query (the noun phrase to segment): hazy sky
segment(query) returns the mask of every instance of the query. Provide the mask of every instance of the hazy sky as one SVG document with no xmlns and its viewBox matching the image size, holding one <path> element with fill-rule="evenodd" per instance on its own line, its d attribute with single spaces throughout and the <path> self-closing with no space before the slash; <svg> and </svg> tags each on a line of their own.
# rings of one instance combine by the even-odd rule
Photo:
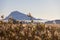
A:
<svg viewBox="0 0 60 40">
<path fill-rule="evenodd" d="M 11 12 L 16 10 L 26 14 L 28 14 L 30 11 L 32 15 L 33 16 L 37 18 L 49 19 L 53 20 L 54 19 L 60 19 L 60 0 L 0 0 L 0 16 L 4 14 L 5 17 L 9 15 Z"/>
</svg>

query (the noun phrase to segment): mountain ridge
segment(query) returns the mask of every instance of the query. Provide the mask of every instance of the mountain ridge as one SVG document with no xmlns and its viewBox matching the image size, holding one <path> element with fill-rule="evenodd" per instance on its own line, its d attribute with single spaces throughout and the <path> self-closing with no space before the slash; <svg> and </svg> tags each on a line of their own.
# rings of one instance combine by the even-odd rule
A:
<svg viewBox="0 0 60 40">
<path fill-rule="evenodd" d="M 30 17 L 25 14 L 18 11 L 14 11 L 12 12 L 5 18 L 6 20 L 9 19 L 9 18 L 11 15 L 14 19 L 19 20 L 31 20 L 31 17 Z M 32 17 L 32 20 L 41 20 L 43 19 L 39 19 Z"/>
<path fill-rule="evenodd" d="M 60 20 L 50 20 L 52 21 L 47 21 L 44 23 L 49 24 L 55 23 L 56 24 L 60 24 Z"/>
</svg>

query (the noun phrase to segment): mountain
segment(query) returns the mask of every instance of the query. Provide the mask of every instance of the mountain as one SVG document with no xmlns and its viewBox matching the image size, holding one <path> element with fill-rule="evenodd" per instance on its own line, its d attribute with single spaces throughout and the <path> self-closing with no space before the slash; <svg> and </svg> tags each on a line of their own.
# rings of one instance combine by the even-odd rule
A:
<svg viewBox="0 0 60 40">
<path fill-rule="evenodd" d="M 58 24 L 60 24 L 60 20 L 56 20 L 54 21 Z"/>
<path fill-rule="evenodd" d="M 54 22 L 52 21 L 47 21 L 44 23 L 48 24 L 52 24 Z"/>
<path fill-rule="evenodd" d="M 48 24 L 57 23 L 55 24 L 60 24 L 60 20 L 54 20 L 50 21 L 47 21 L 44 23 Z"/>
<path fill-rule="evenodd" d="M 9 18 L 11 15 L 14 19 L 19 20 L 30 20 L 31 18 L 32 17 L 30 17 L 25 14 L 18 11 L 14 11 L 10 13 L 10 15 L 5 18 L 5 20 L 9 19 Z M 32 20 L 43 20 L 41 19 L 37 19 L 33 17 L 32 18 Z"/>
</svg>

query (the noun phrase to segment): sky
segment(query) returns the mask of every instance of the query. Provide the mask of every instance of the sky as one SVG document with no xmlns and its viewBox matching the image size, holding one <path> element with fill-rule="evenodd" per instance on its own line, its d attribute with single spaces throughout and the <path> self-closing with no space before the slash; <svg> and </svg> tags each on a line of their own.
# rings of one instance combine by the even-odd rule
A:
<svg viewBox="0 0 60 40">
<path fill-rule="evenodd" d="M 47 19 L 51 20 L 60 19 L 60 0 L 0 0 L 0 16 L 3 15 L 5 16 L 3 17 L 7 17 L 11 12 L 16 11 L 16 10 L 25 14 L 28 14 L 30 12 L 32 16 L 38 18 Z"/>
</svg>

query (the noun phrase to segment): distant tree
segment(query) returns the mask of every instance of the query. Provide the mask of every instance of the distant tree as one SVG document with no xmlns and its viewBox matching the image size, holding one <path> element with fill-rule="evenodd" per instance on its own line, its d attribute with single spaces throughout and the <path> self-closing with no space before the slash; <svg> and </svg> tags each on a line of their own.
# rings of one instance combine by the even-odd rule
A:
<svg viewBox="0 0 60 40">
<path fill-rule="evenodd" d="M 8 20 L 8 23 L 13 23 L 13 19 L 11 15 Z"/>
<path fill-rule="evenodd" d="M 2 20 L 4 19 L 4 15 L 1 16 Z"/>
<path fill-rule="evenodd" d="M 11 15 L 8 20 L 9 23 L 13 23 L 14 24 L 18 23 L 18 21 L 16 21 Z"/>
<path fill-rule="evenodd" d="M 4 15 L 1 16 L 2 20 L 1 19 L 0 23 L 3 24 Z"/>
<path fill-rule="evenodd" d="M 29 16 L 32 23 L 33 21 L 33 19 L 31 18 L 33 18 L 30 12 L 29 11 L 28 18 Z"/>
<path fill-rule="evenodd" d="M 28 16 L 30 17 L 30 20 L 32 20 L 32 16 L 30 12 L 29 12 Z"/>
</svg>

